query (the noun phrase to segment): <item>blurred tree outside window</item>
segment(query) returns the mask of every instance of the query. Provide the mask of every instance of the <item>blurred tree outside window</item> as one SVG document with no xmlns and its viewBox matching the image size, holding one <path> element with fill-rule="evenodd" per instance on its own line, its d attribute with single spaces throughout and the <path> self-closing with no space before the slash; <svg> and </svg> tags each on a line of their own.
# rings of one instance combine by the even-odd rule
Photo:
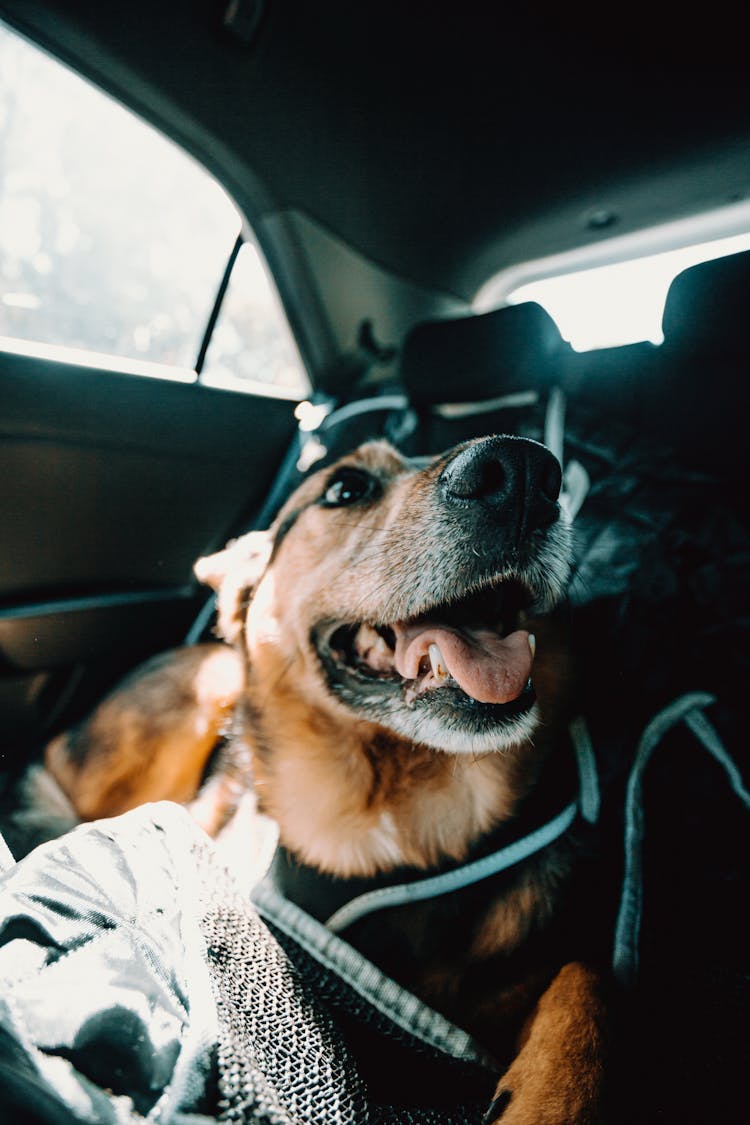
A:
<svg viewBox="0 0 750 1125">
<path fill-rule="evenodd" d="M 193 369 L 225 269 L 241 227 L 239 211 L 215 179 L 176 145 L 78 75 L 0 24 L 0 336 L 15 340 L 76 348 L 121 358 Z M 309 384 L 282 307 L 258 248 L 250 241 L 241 250 L 204 367 L 207 384 L 241 386 L 257 381 L 305 393 Z"/>
</svg>

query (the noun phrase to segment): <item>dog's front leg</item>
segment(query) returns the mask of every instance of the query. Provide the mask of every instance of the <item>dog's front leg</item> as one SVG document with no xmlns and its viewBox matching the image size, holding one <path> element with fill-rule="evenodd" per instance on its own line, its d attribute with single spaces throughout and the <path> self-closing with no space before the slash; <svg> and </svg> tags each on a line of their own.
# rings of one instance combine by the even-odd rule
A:
<svg viewBox="0 0 750 1125">
<path fill-rule="evenodd" d="M 523 1029 L 519 1053 L 499 1082 L 495 1098 L 485 1118 L 486 1125 L 590 1125 L 600 1120 L 605 1042 L 605 1017 L 598 974 L 581 963 L 571 962 L 562 968 L 538 1002 Z"/>
</svg>

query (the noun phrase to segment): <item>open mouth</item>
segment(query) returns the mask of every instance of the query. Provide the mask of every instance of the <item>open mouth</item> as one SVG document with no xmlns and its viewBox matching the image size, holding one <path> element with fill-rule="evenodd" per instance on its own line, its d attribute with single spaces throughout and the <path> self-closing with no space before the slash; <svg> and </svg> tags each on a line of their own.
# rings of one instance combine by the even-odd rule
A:
<svg viewBox="0 0 750 1125">
<path fill-rule="evenodd" d="M 535 640 L 526 627 L 526 612 L 534 601 L 534 592 L 515 578 L 505 578 L 457 601 L 436 606 L 416 618 L 384 625 L 363 622 L 328 625 L 316 643 L 333 688 L 344 689 L 349 699 L 357 689 L 371 701 L 375 692 L 398 696 L 409 707 L 430 705 L 451 698 L 452 703 L 483 705 L 493 712 L 497 720 L 518 715 L 532 706 L 535 698 L 531 681 Z"/>
</svg>

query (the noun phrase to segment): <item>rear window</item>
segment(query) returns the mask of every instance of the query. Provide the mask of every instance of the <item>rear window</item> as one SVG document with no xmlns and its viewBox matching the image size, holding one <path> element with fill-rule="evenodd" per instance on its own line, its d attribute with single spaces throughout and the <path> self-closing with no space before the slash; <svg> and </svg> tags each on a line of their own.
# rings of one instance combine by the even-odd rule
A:
<svg viewBox="0 0 750 1125">
<path fill-rule="evenodd" d="M 529 301 L 539 302 L 556 322 L 563 338 L 578 352 L 648 341 L 658 346 L 663 341 L 662 318 L 669 285 L 680 272 L 699 263 L 750 249 L 750 204 L 740 203 L 688 219 L 546 259 L 528 262 L 497 274 L 482 287 L 474 302 L 478 311 Z"/>
</svg>

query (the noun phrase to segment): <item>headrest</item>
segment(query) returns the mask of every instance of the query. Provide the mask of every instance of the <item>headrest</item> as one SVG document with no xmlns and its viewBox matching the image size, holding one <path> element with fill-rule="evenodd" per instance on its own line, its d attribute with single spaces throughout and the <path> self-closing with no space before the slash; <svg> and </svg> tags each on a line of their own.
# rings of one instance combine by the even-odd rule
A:
<svg viewBox="0 0 750 1125">
<path fill-rule="evenodd" d="M 665 345 L 719 348 L 750 352 L 750 250 L 701 263 L 685 270 L 674 278 L 668 291 L 662 321 Z"/>
<path fill-rule="evenodd" d="M 404 340 L 400 366 L 401 379 L 414 405 L 482 400 L 539 386 L 554 381 L 557 359 L 571 350 L 563 340 L 553 320 L 540 305 L 534 302 L 525 302 L 484 314 L 425 322 L 414 327 Z"/>
</svg>

